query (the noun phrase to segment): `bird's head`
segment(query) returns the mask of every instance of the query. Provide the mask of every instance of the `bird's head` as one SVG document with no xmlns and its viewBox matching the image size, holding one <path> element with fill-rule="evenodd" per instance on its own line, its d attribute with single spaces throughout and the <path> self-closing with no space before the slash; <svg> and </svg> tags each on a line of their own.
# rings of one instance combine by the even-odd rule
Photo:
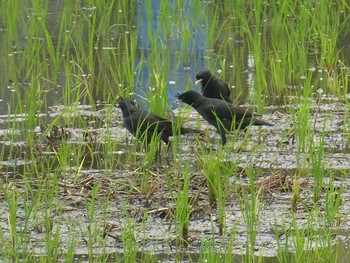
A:
<svg viewBox="0 0 350 263">
<path fill-rule="evenodd" d="M 192 105 L 194 102 L 202 97 L 203 96 L 196 91 L 192 90 L 185 92 L 177 95 L 177 101 L 179 102 L 183 102 L 187 104 Z"/>
<path fill-rule="evenodd" d="M 199 82 L 204 83 L 208 82 L 212 76 L 211 72 L 208 70 L 203 70 L 196 74 L 196 80 L 195 84 L 196 86 Z"/>
<path fill-rule="evenodd" d="M 126 113 L 132 112 L 138 109 L 136 105 L 132 100 L 125 98 L 119 97 L 117 100 L 117 102 L 123 113 L 124 114 L 128 114 Z"/>
</svg>

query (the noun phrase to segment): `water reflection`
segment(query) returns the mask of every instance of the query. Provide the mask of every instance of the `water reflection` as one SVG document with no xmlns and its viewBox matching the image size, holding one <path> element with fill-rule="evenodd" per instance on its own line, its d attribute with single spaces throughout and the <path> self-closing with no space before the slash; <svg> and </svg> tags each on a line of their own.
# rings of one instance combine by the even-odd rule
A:
<svg viewBox="0 0 350 263">
<path fill-rule="evenodd" d="M 152 12 L 150 15 L 147 10 L 147 4 L 138 2 L 136 10 L 136 23 L 138 38 L 138 48 L 143 55 L 136 58 L 135 63 L 136 67 L 142 65 L 141 77 L 136 82 L 136 92 L 142 97 L 147 97 L 147 93 L 158 87 L 150 87 L 149 79 L 151 74 L 154 74 L 154 68 L 149 68 L 148 65 L 152 65 L 152 58 L 150 54 L 157 51 L 151 48 L 156 45 L 165 50 L 166 55 L 160 54 L 165 59 L 170 59 L 164 63 L 164 67 L 170 67 L 165 71 L 168 73 L 164 78 L 168 88 L 168 102 L 172 103 L 177 93 L 181 93 L 185 88 L 189 86 L 193 88 L 196 72 L 200 69 L 205 67 L 204 56 L 205 52 L 203 43 L 205 43 L 206 36 L 206 31 L 198 28 L 198 24 L 202 24 L 206 21 L 199 16 L 198 12 L 193 5 L 193 1 L 186 1 L 182 10 L 176 7 L 173 0 L 168 2 L 171 12 L 175 14 L 181 13 L 181 16 L 169 16 L 161 12 L 162 1 L 152 0 Z M 182 16 L 190 17 L 198 17 L 196 23 L 191 19 L 189 24 L 184 24 L 181 20 Z M 184 43 L 184 38 L 185 34 L 190 34 L 189 42 Z M 157 35 L 156 39 L 152 38 Z"/>
<path fill-rule="evenodd" d="M 41 13 L 31 6 L 22 8 L 19 12 L 27 15 L 24 22 L 28 23 L 33 19 L 40 19 L 46 15 L 46 28 L 51 37 L 53 46 L 57 49 L 62 48 L 59 44 L 60 26 L 64 25 L 66 36 L 69 41 L 68 50 L 63 54 L 62 63 L 59 67 L 58 77 L 41 74 L 40 83 L 43 87 L 42 91 L 46 93 L 47 107 L 61 103 L 69 105 L 70 101 L 61 100 L 67 90 L 77 87 L 84 78 L 91 82 L 92 96 L 96 101 L 116 92 L 115 87 L 121 83 L 126 86 L 124 73 L 120 68 L 120 63 L 128 63 L 124 58 L 126 50 L 121 50 L 117 43 L 125 41 L 121 47 L 132 50 L 133 46 L 126 42 L 132 33 L 137 35 L 136 55 L 133 68 L 138 72 L 135 76 L 134 82 L 136 97 L 144 107 L 148 106 L 148 102 L 142 99 L 152 96 L 167 96 L 168 102 L 172 104 L 176 95 L 188 89 L 200 90 L 200 86 L 194 86 L 195 76 L 198 71 L 205 68 L 209 68 L 218 76 L 225 79 L 232 87 L 233 96 L 238 98 L 236 102 L 245 102 L 249 97 L 249 91 L 252 84 L 253 72 L 249 67 L 248 63 L 249 49 L 234 35 L 227 45 L 223 43 L 223 37 L 226 31 L 221 32 L 222 35 L 215 40 L 212 46 L 207 44 L 210 34 L 208 27 L 212 17 L 218 15 L 213 12 L 209 2 L 184 1 L 181 6 L 173 0 L 165 3 L 157 0 L 147 1 L 136 1 L 135 10 L 120 10 L 115 6 L 112 11 L 115 15 L 106 31 L 95 36 L 94 66 L 92 70 L 83 65 L 73 64 L 81 59 L 81 49 L 88 48 L 87 44 L 91 33 L 88 29 L 88 20 L 95 14 L 97 20 L 103 20 L 103 12 L 96 7 L 77 4 L 71 4 L 66 23 L 61 24 L 62 17 L 68 7 L 59 1 L 50 0 L 48 5 L 47 14 Z M 0 84 L 2 99 L 6 101 L 13 101 L 13 91 L 18 91 L 24 100 L 26 87 L 31 85 L 27 69 L 30 65 L 20 66 L 23 55 L 31 51 L 27 44 L 33 44 L 34 39 L 26 31 L 19 29 L 19 41 L 16 47 L 20 52 L 13 52 L 14 47 L 10 45 L 9 35 L 5 27 L 0 33 L 0 39 L 1 50 L 0 57 L 3 62 L 0 66 L 9 65 L 8 69 L 0 71 Z M 54 63 L 48 58 L 33 63 L 34 69 L 42 66 L 47 67 L 45 74 L 50 74 Z M 159 87 L 158 78 L 167 89 L 167 94 L 157 94 Z M 44 32 L 38 32 L 38 36 L 41 44 L 46 42 Z M 0 108 L 0 114 L 6 114 L 8 109 L 3 104 Z M 105 59 L 107 57 L 111 70 L 106 71 Z M 74 74 L 67 74 L 68 66 Z M 15 84 L 8 88 L 11 79 Z M 88 51 L 82 51 L 83 55 L 89 55 Z M 80 46 L 80 42 L 84 42 L 84 46 Z M 164 10 L 171 11 L 166 14 Z M 93 88 L 102 86 L 106 88 Z M 220 69 L 222 73 L 216 73 Z"/>
</svg>

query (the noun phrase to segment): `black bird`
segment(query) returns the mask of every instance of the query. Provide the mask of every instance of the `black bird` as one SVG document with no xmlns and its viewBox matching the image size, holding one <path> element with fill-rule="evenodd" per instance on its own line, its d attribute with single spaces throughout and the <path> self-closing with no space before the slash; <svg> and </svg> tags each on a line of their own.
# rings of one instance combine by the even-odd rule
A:
<svg viewBox="0 0 350 263">
<path fill-rule="evenodd" d="M 146 144 L 151 142 L 152 136 L 159 136 L 169 147 L 169 137 L 173 135 L 173 127 L 174 123 L 170 120 L 164 118 L 146 110 L 139 109 L 130 99 L 124 99 L 119 97 L 117 101 L 122 111 L 124 123 L 125 127 L 136 137 L 141 140 L 146 139 Z M 201 131 L 195 129 L 180 127 L 178 131 L 182 134 L 189 133 L 201 133 Z"/>
<path fill-rule="evenodd" d="M 214 98 L 224 100 L 230 103 L 232 103 L 232 101 L 230 97 L 230 90 L 228 86 L 228 84 L 214 76 L 209 70 L 203 70 L 196 74 L 196 78 L 198 80 L 194 83 L 197 85 L 200 81 L 201 82 L 202 88 L 202 95 L 208 98 Z"/>
<path fill-rule="evenodd" d="M 178 100 L 190 105 L 207 121 L 216 128 L 221 137 L 222 142 L 223 146 L 226 142 L 226 133 L 234 130 L 239 128 L 244 129 L 251 124 L 254 125 L 262 125 L 273 126 L 273 124 L 254 118 L 254 114 L 250 111 L 233 105 L 225 101 L 218 99 L 211 98 L 213 99 L 208 98 L 193 90 L 177 95 Z"/>
</svg>

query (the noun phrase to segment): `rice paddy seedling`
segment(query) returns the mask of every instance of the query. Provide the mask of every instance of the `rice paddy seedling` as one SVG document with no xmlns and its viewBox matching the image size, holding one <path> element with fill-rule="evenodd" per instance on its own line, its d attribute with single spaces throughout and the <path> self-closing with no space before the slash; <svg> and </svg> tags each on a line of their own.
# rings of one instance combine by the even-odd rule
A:
<svg viewBox="0 0 350 263">
<path fill-rule="evenodd" d="M 208 194 L 209 202 L 211 209 L 218 211 L 218 218 L 219 232 L 222 236 L 226 228 L 225 221 L 226 214 L 225 209 L 229 186 L 229 178 L 232 173 L 232 168 L 221 161 L 224 154 L 223 152 L 219 153 L 219 157 L 208 154 L 200 153 L 198 155 L 199 164 L 203 170 L 206 179 L 208 190 Z"/>
<path fill-rule="evenodd" d="M 123 228 L 122 234 L 123 246 L 123 251 L 124 255 L 123 258 L 123 262 L 135 262 L 137 258 L 137 251 L 138 251 L 137 247 L 138 247 L 135 236 L 135 231 L 132 220 L 131 219 L 127 217 L 126 222 Z"/>
<path fill-rule="evenodd" d="M 135 195 L 153 194 L 161 207 L 168 210 L 167 195 L 177 206 L 175 216 L 177 236 L 190 244 L 187 251 L 201 251 L 192 258 L 210 261 L 230 261 L 237 242 L 230 234 L 236 235 L 229 217 L 234 202 L 229 205 L 231 177 L 238 167 L 248 167 L 249 192 L 245 187 L 237 200 L 246 225 L 236 219 L 237 229 L 247 228 L 243 238 L 247 237 L 245 261 L 264 261 L 265 257 L 253 255 L 262 246 L 257 236 L 261 210 L 259 195 L 254 187 L 256 183 L 255 168 L 261 166 L 268 171 L 272 169 L 282 170 L 294 179 L 292 198 L 293 215 L 286 213 L 282 237 L 276 233 L 278 262 L 314 262 L 320 259 L 334 263 L 340 258 L 337 250 L 332 250 L 337 237 L 348 230 L 338 223 L 349 220 L 341 208 L 347 207 L 346 190 L 348 185 L 335 176 L 338 171 L 346 176 L 349 139 L 348 117 L 349 37 L 350 7 L 348 1 L 284 1 L 280 2 L 242 1 L 132 1 L 37 1 L 27 2 L 0 0 L 0 91 L 0 164 L 1 168 L 0 197 L 2 209 L 0 259 L 23 262 L 74 261 L 77 251 L 86 251 L 90 261 L 109 261 L 109 248 L 124 247 L 124 261 L 154 261 L 164 242 L 172 259 L 173 248 L 166 232 L 163 240 L 148 239 L 148 220 L 162 224 L 171 224 L 167 219 L 155 216 L 140 224 L 129 205 Z M 198 88 L 193 85 L 195 73 L 206 67 L 230 84 L 235 104 L 250 104 L 256 106 L 259 113 L 269 111 L 269 116 L 276 124 L 267 134 L 268 141 L 264 147 L 254 145 L 256 141 L 263 145 L 254 129 L 243 135 L 238 131 L 233 134 L 224 148 L 213 137 L 204 142 L 193 136 L 174 136 L 172 149 L 166 152 L 162 141 L 158 164 L 155 159 L 159 148 L 159 138 L 152 138 L 149 148 L 134 138 L 121 136 L 119 112 L 111 109 L 116 97 L 135 97 L 140 101 L 146 101 L 152 111 L 173 120 L 170 102 L 178 91 Z M 205 177 L 210 200 L 200 198 L 200 204 L 217 206 L 217 222 L 212 219 L 213 231 L 191 232 L 190 225 L 196 227 L 188 215 L 193 211 L 189 199 L 193 191 L 192 174 Z M 113 230 L 122 240 L 101 237 L 100 227 L 113 219 L 124 226 Z M 159 193 L 152 188 L 155 167 L 164 173 L 168 193 Z M 178 134 L 180 125 L 187 127 L 187 119 L 197 123 L 196 128 L 204 127 L 202 118 L 189 114 L 184 121 L 180 115 L 172 133 Z M 98 181 L 90 188 L 78 184 L 86 173 Z M 72 208 L 75 215 L 86 214 L 87 225 L 70 218 Z M 306 206 L 304 191 L 312 194 L 311 207 Z M 298 181 L 303 179 L 312 180 L 305 191 Z M 172 178 L 172 174 L 183 174 L 183 180 Z M 185 258 L 175 247 L 177 259 Z M 172 154 L 171 162 L 164 164 L 163 160 Z M 142 241 L 138 235 L 139 226 L 144 233 Z M 102 248 L 101 255 L 96 254 L 96 245 Z M 221 236 L 217 232 L 213 222 L 218 223 Z M 110 218 L 109 208 L 117 218 Z M 208 223 L 204 217 L 199 225 Z M 119 203 L 125 204 L 122 213 Z M 105 196 L 109 196 L 105 202 L 100 199 Z M 146 216 L 148 207 L 142 207 Z M 304 210 L 300 213 L 300 201 Z M 238 151 L 237 144 L 243 141 Z M 246 180 L 238 175 L 237 180 Z M 41 256 L 36 251 L 45 251 Z"/>
<path fill-rule="evenodd" d="M 103 152 L 102 155 L 104 158 L 103 163 L 105 167 L 105 170 L 112 170 L 116 168 L 116 167 L 120 167 L 123 163 L 123 159 L 127 157 L 133 158 L 128 154 L 117 154 L 120 149 L 124 146 L 115 142 L 112 133 L 112 124 L 110 123 L 112 116 L 114 112 L 112 108 L 106 108 L 106 119 L 105 124 L 106 130 L 104 135 L 105 137 L 105 142 L 101 143 L 99 142 L 95 144 L 91 150 L 93 150 L 91 158 L 94 158 L 94 152 Z M 133 145 L 128 145 L 130 151 L 136 152 L 136 148 L 137 144 Z M 130 161 L 125 160 L 127 164 Z"/>
<path fill-rule="evenodd" d="M 176 205 L 175 220 L 176 224 L 177 244 L 181 247 L 188 245 L 188 237 L 190 218 L 189 194 L 189 176 L 188 167 L 186 167 L 183 176 L 183 185 L 179 184 L 177 192 Z"/>
<path fill-rule="evenodd" d="M 312 173 L 314 177 L 314 202 L 317 202 L 319 199 L 320 191 L 322 187 L 324 178 L 325 177 L 324 160 L 324 134 L 320 137 L 319 145 L 315 147 L 314 142 L 311 145 L 312 148 L 310 152 L 310 156 L 312 168 Z"/>
<path fill-rule="evenodd" d="M 201 245 L 201 250 L 199 258 L 199 262 L 232 262 L 232 260 L 237 260 L 237 263 L 239 257 L 232 254 L 230 250 L 231 250 L 231 248 L 228 243 L 227 248 L 222 247 L 218 248 L 215 238 L 209 238 L 208 240 L 204 239 L 202 240 Z"/>
<path fill-rule="evenodd" d="M 166 84 L 164 79 L 164 75 L 159 75 L 159 73 L 155 71 L 153 71 L 152 78 L 153 76 L 152 84 L 150 83 L 151 85 L 149 94 L 147 95 L 151 111 L 157 114 L 164 115 L 164 113 L 168 108 L 168 99 L 167 92 L 168 94 L 167 84 Z"/>
<path fill-rule="evenodd" d="M 19 23 L 22 22 L 21 12 L 23 12 L 23 7 L 21 6 L 19 1 L 10 1 L 2 0 L 1 3 L 2 8 L 1 9 L 1 17 L 2 17 L 1 21 L 8 30 L 9 33 L 8 42 L 16 46 L 19 44 L 19 33 L 20 29 L 18 26 Z"/>
<path fill-rule="evenodd" d="M 49 214 L 45 214 L 45 227 L 46 233 L 45 231 L 46 237 L 46 250 L 47 260 L 52 262 L 53 261 L 57 261 L 60 256 L 59 246 L 60 228 L 58 227 L 54 227 L 54 225 L 58 225 L 59 227 L 60 223 L 59 220 L 56 222 L 52 222 L 52 217 L 51 213 L 47 213 Z"/>
<path fill-rule="evenodd" d="M 96 199 L 98 194 L 99 188 L 99 186 L 93 186 L 92 189 L 91 195 L 91 199 L 86 201 L 90 203 L 86 205 L 87 211 L 87 219 L 88 217 L 87 227 L 86 232 L 87 230 L 87 244 L 88 254 L 90 261 L 94 259 L 94 253 L 93 249 L 95 245 L 97 242 L 98 237 L 100 233 L 99 231 L 98 220 L 97 220 L 95 215 L 96 207 Z"/>
<path fill-rule="evenodd" d="M 150 185 L 150 181 L 152 177 L 151 170 L 151 168 L 155 161 L 158 153 L 159 155 L 159 160 L 157 161 L 160 161 L 160 150 L 160 139 L 158 136 L 154 135 L 151 141 L 147 147 L 147 151 L 145 153 L 143 164 L 141 167 L 141 175 L 142 175 L 140 179 L 141 181 L 141 192 L 143 193 L 147 193 L 149 189 Z"/>
<path fill-rule="evenodd" d="M 311 146 L 313 142 L 313 137 L 315 133 L 311 126 L 310 116 L 312 109 L 312 95 L 311 74 L 307 74 L 306 81 L 302 88 L 303 96 L 294 98 L 296 99 L 295 105 L 299 105 L 295 108 L 291 108 L 293 119 L 293 126 L 295 131 L 295 135 L 297 139 L 297 146 L 298 150 L 297 154 L 298 158 L 298 166 L 302 168 L 304 166 L 305 168 L 305 154 L 307 154 L 311 151 L 313 151 L 313 147 Z"/>
<path fill-rule="evenodd" d="M 78 244 L 77 243 L 76 239 L 72 236 L 68 242 L 68 246 L 67 251 L 64 256 L 64 260 L 67 262 L 73 262 L 75 258 L 75 251 Z"/>
<path fill-rule="evenodd" d="M 315 221 L 314 214 L 310 213 L 305 224 L 300 224 L 294 216 L 291 225 L 291 230 L 289 239 L 293 246 L 296 252 L 292 255 L 293 261 L 298 262 L 313 262 L 319 258 L 323 258 L 327 260 L 327 261 L 331 260 L 331 252 L 332 248 L 328 242 L 329 240 L 329 234 L 324 233 L 320 235 L 314 227 Z"/>
<path fill-rule="evenodd" d="M 326 229 L 332 231 L 332 227 L 334 227 L 334 225 L 338 225 L 340 222 L 339 223 L 338 213 L 341 208 L 344 189 L 343 185 L 340 185 L 338 188 L 335 184 L 334 180 L 334 176 L 330 173 L 329 180 L 329 184 L 327 189 L 326 187 L 325 206 L 324 210 L 325 214 L 325 221 Z"/>
<path fill-rule="evenodd" d="M 17 194 L 15 190 L 9 190 L 2 187 L 2 191 L 5 196 L 8 207 L 8 222 L 10 238 L 10 242 L 4 244 L 4 248 L 8 249 L 6 250 L 8 251 L 2 251 L 8 258 L 13 260 L 18 259 L 20 255 L 18 253 L 19 249 L 21 246 L 20 242 L 19 237 L 17 234 L 17 219 L 18 203 L 17 198 L 18 198 Z"/>
<path fill-rule="evenodd" d="M 243 215 L 244 220 L 246 224 L 247 238 L 245 249 L 245 253 L 248 261 L 254 260 L 254 255 L 256 238 L 258 230 L 257 225 L 259 218 L 259 211 L 260 213 L 258 194 L 255 190 L 253 169 L 251 168 L 246 171 L 249 177 L 250 191 L 249 195 L 243 188 L 241 194 L 238 198 L 240 209 Z"/>
</svg>

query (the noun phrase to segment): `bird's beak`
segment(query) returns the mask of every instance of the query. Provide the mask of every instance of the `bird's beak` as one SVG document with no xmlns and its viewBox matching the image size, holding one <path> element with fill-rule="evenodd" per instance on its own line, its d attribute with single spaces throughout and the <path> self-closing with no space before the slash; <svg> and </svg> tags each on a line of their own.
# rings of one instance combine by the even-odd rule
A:
<svg viewBox="0 0 350 263">
<path fill-rule="evenodd" d="M 203 79 L 198 79 L 195 83 L 196 86 L 197 84 L 203 81 Z"/>
<path fill-rule="evenodd" d="M 178 104 L 182 102 L 181 98 L 180 100 L 179 98 L 179 94 L 180 96 L 179 92 L 176 97 L 175 103 Z"/>
</svg>

